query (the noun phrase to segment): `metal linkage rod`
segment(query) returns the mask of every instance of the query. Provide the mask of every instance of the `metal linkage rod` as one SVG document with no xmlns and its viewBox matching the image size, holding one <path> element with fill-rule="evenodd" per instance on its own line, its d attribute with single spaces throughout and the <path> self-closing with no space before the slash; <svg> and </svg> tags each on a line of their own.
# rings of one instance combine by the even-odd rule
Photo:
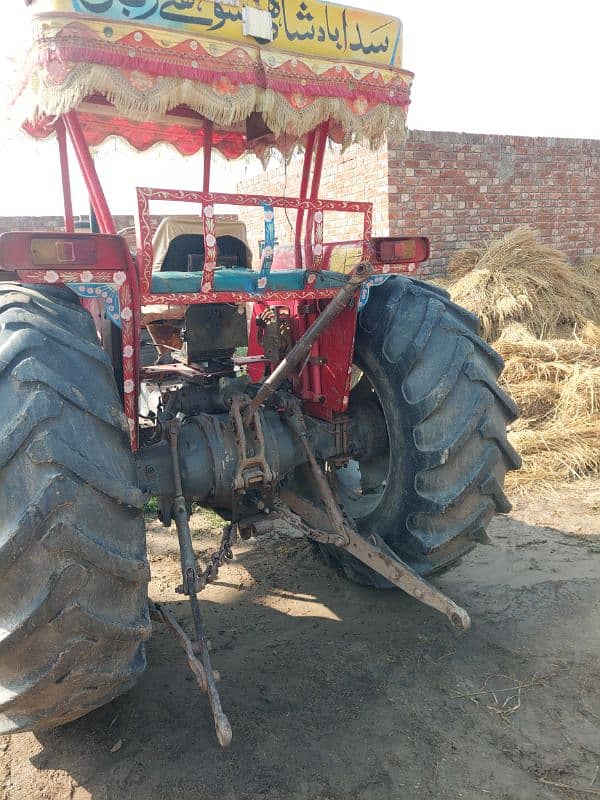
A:
<svg viewBox="0 0 600 800">
<path fill-rule="evenodd" d="M 372 265 L 368 262 L 362 261 L 354 268 L 348 280 L 340 289 L 324 310 L 304 333 L 288 354 L 279 364 L 261 386 L 257 394 L 245 409 L 243 417 L 245 424 L 249 422 L 257 409 L 272 396 L 281 384 L 304 360 L 308 355 L 313 344 L 321 334 L 340 314 L 348 304 L 354 295 L 358 287 L 370 277 L 373 271 Z"/>
<path fill-rule="evenodd" d="M 219 743 L 223 747 L 227 747 L 233 738 L 231 726 L 222 708 L 211 663 L 209 648 L 197 594 L 198 574 L 189 525 L 187 506 L 183 494 L 178 451 L 178 436 L 181 420 L 179 415 L 170 423 L 169 435 L 175 490 L 175 498 L 173 508 L 173 514 L 176 524 L 179 542 L 183 583 L 181 592 L 189 596 L 198 646 L 206 681 L 206 687 Z"/>
</svg>

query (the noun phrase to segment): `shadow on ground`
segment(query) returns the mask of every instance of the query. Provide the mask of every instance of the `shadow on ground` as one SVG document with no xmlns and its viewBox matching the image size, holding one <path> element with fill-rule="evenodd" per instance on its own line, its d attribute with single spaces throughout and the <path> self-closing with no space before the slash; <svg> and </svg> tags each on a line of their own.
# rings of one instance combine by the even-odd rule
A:
<svg viewBox="0 0 600 800">
<path fill-rule="evenodd" d="M 2 758 L 10 760 L 5 791 L 6 798 L 37 797 L 106 800 L 160 800 L 164 798 L 225 800 L 441 798 L 506 798 L 512 800 L 555 797 L 558 790 L 538 779 L 588 787 L 600 762 L 600 715 L 598 646 L 599 558 L 586 544 L 558 531 L 508 518 L 495 519 L 491 532 L 494 547 L 483 547 L 435 582 L 470 611 L 474 625 L 466 636 L 454 632 L 441 617 L 398 592 L 378 592 L 352 585 L 323 565 L 304 541 L 275 538 L 246 547 L 233 567 L 224 570 L 204 605 L 213 643 L 215 667 L 224 673 L 219 689 L 234 731 L 234 742 L 227 752 L 217 746 L 204 697 L 195 689 L 181 650 L 159 624 L 148 649 L 149 669 L 134 691 L 69 726 L 50 733 L 14 736 Z M 178 576 L 173 541 L 160 534 L 151 537 L 153 575 L 152 597 L 159 599 Z M 165 599 L 178 618 L 187 623 L 188 611 L 170 592 Z"/>
</svg>

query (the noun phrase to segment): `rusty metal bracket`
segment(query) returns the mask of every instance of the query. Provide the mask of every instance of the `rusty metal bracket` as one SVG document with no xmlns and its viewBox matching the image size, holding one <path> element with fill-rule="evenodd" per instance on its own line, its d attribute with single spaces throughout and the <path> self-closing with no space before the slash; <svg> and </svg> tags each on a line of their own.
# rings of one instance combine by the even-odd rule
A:
<svg viewBox="0 0 600 800">
<path fill-rule="evenodd" d="M 279 498 L 308 523 L 305 534 L 314 541 L 331 543 L 345 550 L 412 597 L 444 614 L 455 628 L 465 632 L 470 626 L 470 618 L 467 612 L 438 589 L 425 580 L 395 554 L 377 534 L 371 534 L 366 538 L 360 535 L 351 521 L 342 511 L 340 502 L 317 461 L 306 434 L 305 420 L 298 409 L 289 419 L 296 432 L 305 452 L 314 480 L 322 499 L 324 510 L 286 489 L 281 490 Z"/>
<path fill-rule="evenodd" d="M 242 417 L 242 410 L 249 401 L 242 395 L 233 395 L 231 400 L 230 415 L 238 450 L 238 463 L 233 485 L 234 492 L 257 486 L 270 486 L 273 482 L 273 475 L 266 458 L 265 449 L 265 442 L 261 419 L 261 413 L 259 409 L 255 409 L 246 423 L 253 437 L 252 447 L 253 453 L 249 454 L 246 431 Z"/>
<path fill-rule="evenodd" d="M 199 578 L 189 525 L 188 510 L 183 494 L 178 449 L 178 436 L 180 427 L 183 422 L 183 415 L 179 414 L 168 425 L 168 429 L 175 489 L 175 497 L 173 505 L 173 514 L 176 524 L 179 543 L 183 583 L 180 591 L 188 595 L 190 602 L 198 647 L 204 672 L 204 678 L 219 743 L 223 747 L 227 747 L 232 741 L 232 732 L 230 724 L 222 708 L 212 668 L 207 639 L 197 594 Z M 181 640 L 182 630 L 174 628 L 172 619 L 168 622 Z M 192 668 L 198 680 L 201 676 L 195 662 Z M 185 645 L 189 661 L 189 648 Z"/>
</svg>

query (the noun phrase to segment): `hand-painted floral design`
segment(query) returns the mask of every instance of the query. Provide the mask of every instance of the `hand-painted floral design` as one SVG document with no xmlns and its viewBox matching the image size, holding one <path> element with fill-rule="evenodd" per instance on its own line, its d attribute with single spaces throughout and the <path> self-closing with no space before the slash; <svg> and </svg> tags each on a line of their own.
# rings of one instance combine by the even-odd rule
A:
<svg viewBox="0 0 600 800">
<path fill-rule="evenodd" d="M 127 279 L 127 276 L 125 272 L 121 271 L 117 272 L 115 272 L 113 276 L 113 280 L 116 285 L 121 286 L 124 284 Z"/>
<path fill-rule="evenodd" d="M 126 307 L 121 310 L 121 317 L 123 320 L 128 321 L 132 319 L 133 313 L 131 308 L 130 307 Z"/>
<path fill-rule="evenodd" d="M 130 345 L 126 345 L 123 349 L 123 356 L 126 358 L 131 358 L 133 355 L 134 351 L 132 346 Z"/>
<path fill-rule="evenodd" d="M 44 278 L 45 282 L 50 283 L 56 283 L 59 279 L 59 275 L 55 270 L 49 270 L 44 273 Z"/>
</svg>

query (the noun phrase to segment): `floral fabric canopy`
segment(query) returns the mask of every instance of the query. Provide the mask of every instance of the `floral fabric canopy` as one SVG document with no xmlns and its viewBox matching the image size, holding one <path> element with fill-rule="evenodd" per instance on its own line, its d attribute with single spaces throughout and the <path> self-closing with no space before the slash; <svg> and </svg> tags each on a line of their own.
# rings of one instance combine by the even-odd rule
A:
<svg viewBox="0 0 600 800">
<path fill-rule="evenodd" d="M 138 150 L 166 141 L 188 156 L 204 146 L 205 119 L 213 123 L 213 145 L 230 159 L 254 150 L 259 156 L 274 146 L 286 154 L 320 123 L 330 119 L 329 137 L 340 142 L 363 141 L 375 146 L 388 131 L 403 136 L 412 75 L 400 67 L 401 24 L 394 18 L 313 0 L 269 0 L 268 7 L 252 0 L 252 10 L 261 12 L 271 41 L 245 34 L 247 21 L 244 5 L 192 0 L 31 0 L 34 39 L 14 106 L 30 133 L 43 137 L 52 131 L 54 118 L 76 108 L 89 145 L 97 145 L 111 135 L 121 136 Z"/>
</svg>

